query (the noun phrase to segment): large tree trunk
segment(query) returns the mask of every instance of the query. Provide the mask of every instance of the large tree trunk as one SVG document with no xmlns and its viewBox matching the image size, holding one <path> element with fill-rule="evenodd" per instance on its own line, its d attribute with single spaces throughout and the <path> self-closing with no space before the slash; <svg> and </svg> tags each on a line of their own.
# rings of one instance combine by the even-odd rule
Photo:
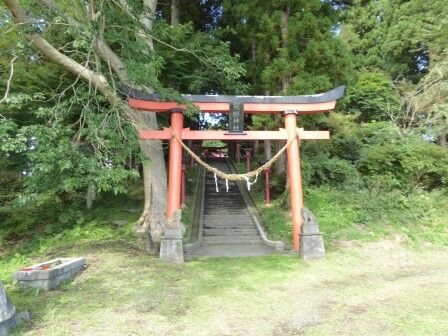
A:
<svg viewBox="0 0 448 336">
<path fill-rule="evenodd" d="M 438 137 L 438 144 L 443 147 L 444 147 L 448 146 L 447 139 L 447 134 L 443 134 Z"/>
<path fill-rule="evenodd" d="M 96 193 L 95 186 L 93 183 L 89 183 L 86 193 L 86 207 L 87 209 L 91 209 L 96 198 Z"/>
<path fill-rule="evenodd" d="M 263 140 L 264 142 L 264 146 L 265 158 L 267 161 L 271 159 L 272 157 L 271 140 Z"/>
<path fill-rule="evenodd" d="M 137 231 L 140 235 L 148 252 L 157 253 L 160 241 L 167 223 L 166 218 L 167 194 L 167 179 L 166 170 L 162 146 L 162 142 L 158 140 L 153 140 L 149 141 L 140 141 L 140 148 L 147 159 L 143 163 L 143 176 L 145 200 L 143 211 L 137 223 Z M 135 112 L 133 115 L 137 131 L 142 128 L 151 129 L 158 129 L 156 113 L 150 112 Z M 157 0 L 143 0 L 143 5 L 153 16 L 157 6 Z M 152 29 L 153 18 L 144 17 L 140 17 L 141 22 L 150 30 Z M 145 40 L 152 50 L 153 44 L 152 38 Z"/>
<path fill-rule="evenodd" d="M 254 155 L 257 154 L 259 147 L 259 140 L 254 140 L 253 144 L 254 154 Z"/>
<path fill-rule="evenodd" d="M 275 168 L 274 172 L 276 175 L 280 175 L 286 172 L 286 157 L 284 153 L 283 153 L 277 160 L 275 163 Z M 280 141 L 275 141 L 276 151 L 277 152 L 285 145 L 284 141 L 278 140 Z"/>
<path fill-rule="evenodd" d="M 287 42 L 289 31 L 289 20 L 290 10 L 289 6 L 285 6 L 282 12 L 281 23 L 281 46 L 283 50 L 284 57 L 287 57 Z M 275 168 L 274 172 L 276 175 L 280 175 L 284 173 L 286 169 L 286 158 L 285 153 L 282 153 L 278 159 L 275 163 Z M 287 76 L 283 76 L 281 79 L 281 88 L 282 92 L 286 92 L 289 86 L 290 82 L 290 78 Z M 285 143 L 281 141 L 275 141 L 276 148 L 276 152 L 280 150 Z"/>
<path fill-rule="evenodd" d="M 150 252 L 156 252 L 166 225 L 167 187 L 167 180 L 165 163 L 161 140 L 142 140 L 140 143 L 140 148 L 145 156 L 143 163 L 143 175 L 145 202 L 143 211 L 137 223 L 137 230 L 144 242 L 146 249 Z M 144 128 L 147 129 L 158 129 L 156 113 L 152 112 L 133 112 L 135 126 L 137 130 Z"/>
<path fill-rule="evenodd" d="M 174 26 L 179 24 L 180 23 L 179 16 L 179 0 L 171 0 L 171 26 Z"/>
<path fill-rule="evenodd" d="M 287 57 L 287 40 L 289 32 L 289 27 L 288 25 L 290 10 L 289 6 L 285 6 L 285 7 L 282 12 L 281 23 L 281 46 L 283 50 L 284 56 L 285 57 Z M 281 88 L 283 92 L 285 92 L 289 86 L 290 82 L 290 80 L 289 76 L 283 76 L 281 79 Z"/>
</svg>

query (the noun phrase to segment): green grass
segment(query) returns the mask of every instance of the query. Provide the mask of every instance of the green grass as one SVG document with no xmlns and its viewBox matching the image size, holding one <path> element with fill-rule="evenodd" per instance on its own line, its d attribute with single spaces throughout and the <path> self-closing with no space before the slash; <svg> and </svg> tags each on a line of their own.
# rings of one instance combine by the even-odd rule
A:
<svg viewBox="0 0 448 336">
<path fill-rule="evenodd" d="M 424 192 L 405 195 L 399 192 L 385 193 L 366 190 L 321 187 L 305 189 L 305 203 L 317 216 L 329 248 L 326 261 L 308 263 L 294 257 L 278 256 L 259 258 L 222 258 L 200 259 L 181 265 L 166 264 L 146 254 L 138 245 L 132 228 L 140 213 L 130 213 L 125 209 L 142 207 L 141 190 L 136 188 L 130 197 L 110 197 L 101 199 L 92 210 L 69 208 L 64 210 L 69 216 L 62 218 L 56 214 L 53 220 L 48 219 L 24 239 L 5 242 L 0 252 L 0 279 L 19 310 L 30 310 L 33 322 L 14 331 L 16 335 L 275 335 L 362 335 L 438 335 L 447 334 L 448 274 L 446 263 L 448 259 L 448 197 L 445 191 Z M 50 292 L 20 289 L 11 279 L 15 271 L 33 263 L 64 256 L 86 256 L 89 268 L 73 280 Z M 279 197 L 269 208 L 264 205 L 263 182 L 261 178 L 252 192 L 271 239 L 291 240 L 291 226 L 284 198 Z M 402 246 L 387 241 L 394 234 L 406 236 L 412 244 Z M 342 240 L 356 241 L 350 248 L 342 248 L 337 243 Z M 126 224 L 117 226 L 112 223 L 116 219 L 125 220 Z M 194 178 L 189 177 L 188 190 L 192 190 Z M 0 236 L 6 237 L 10 232 L 0 230 Z M 188 205 L 182 216 L 189 217 Z"/>
<path fill-rule="evenodd" d="M 20 240 L 5 241 L 0 250 L 0 281 L 7 283 L 11 281 L 11 274 L 18 269 L 29 264 L 38 259 L 43 255 L 52 255 L 52 251 L 61 247 L 68 248 L 86 244 L 100 244 L 106 242 L 119 240 L 136 241 L 133 226 L 141 213 L 130 213 L 127 209 L 133 208 L 138 209 L 142 207 L 141 199 L 112 197 L 104 200 L 96 207 L 89 210 L 84 209 L 75 211 L 69 208 L 60 213 L 72 212 L 76 214 L 62 222 L 56 217 L 53 221 L 47 220 L 44 226 L 36 228 L 32 231 L 33 234 Z M 124 220 L 125 224 L 119 226 L 113 223 L 114 220 Z M 6 229 L 7 234 L 11 232 Z"/>
<path fill-rule="evenodd" d="M 329 245 L 338 240 L 352 240 L 373 241 L 396 234 L 401 235 L 412 242 L 418 244 L 425 241 L 440 245 L 448 246 L 448 196 L 446 191 L 440 190 L 429 192 L 417 192 L 406 195 L 399 191 L 384 193 L 378 191 L 363 189 L 340 189 L 333 187 L 314 187 L 305 189 L 305 204 L 317 217 L 321 230 L 324 234 L 326 241 Z M 271 206 L 266 206 L 262 192 L 256 188 L 251 194 L 259 209 L 262 219 L 271 239 L 276 240 L 280 239 L 287 242 L 291 242 L 291 224 L 289 210 L 283 205 L 289 202 L 288 195 L 273 201 Z"/>
<path fill-rule="evenodd" d="M 32 316 L 32 325 L 24 325 L 13 333 L 17 335 L 273 335 L 358 335 L 363 333 L 373 335 L 410 335 L 443 334 L 448 330 L 446 307 L 448 289 L 446 261 L 448 250 L 432 248 L 419 253 L 394 245 L 385 245 L 390 253 L 384 254 L 382 245 L 367 245 L 349 250 L 332 251 L 323 262 L 307 263 L 294 257 L 278 256 L 255 258 L 222 258 L 200 259 L 181 265 L 167 264 L 145 254 L 132 242 L 119 238 L 96 243 L 92 241 L 68 245 L 59 245 L 36 257 L 42 259 L 56 255 L 61 256 L 80 255 L 88 257 L 89 267 L 73 280 L 50 292 L 23 290 L 9 280 L 6 284 L 6 289 L 19 310 L 28 309 Z"/>
</svg>

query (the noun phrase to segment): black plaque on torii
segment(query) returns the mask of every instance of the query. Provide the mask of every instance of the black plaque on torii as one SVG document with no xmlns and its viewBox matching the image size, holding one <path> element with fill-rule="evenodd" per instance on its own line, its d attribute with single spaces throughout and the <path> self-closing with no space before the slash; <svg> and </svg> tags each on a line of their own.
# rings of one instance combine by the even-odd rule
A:
<svg viewBox="0 0 448 336">
<path fill-rule="evenodd" d="M 244 104 L 241 102 L 232 102 L 231 104 L 230 102 L 229 115 L 229 133 L 235 134 L 239 134 L 244 133 L 244 129 L 243 125 L 244 121 L 244 107 L 243 109 Z"/>
</svg>

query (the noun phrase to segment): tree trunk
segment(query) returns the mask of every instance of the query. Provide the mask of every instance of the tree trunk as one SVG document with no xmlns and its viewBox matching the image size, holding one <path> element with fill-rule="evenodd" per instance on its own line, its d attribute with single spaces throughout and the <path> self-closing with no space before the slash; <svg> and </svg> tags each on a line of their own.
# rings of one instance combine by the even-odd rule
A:
<svg viewBox="0 0 448 336">
<path fill-rule="evenodd" d="M 167 223 L 166 217 L 167 195 L 167 180 L 165 162 L 162 147 L 162 142 L 159 140 L 144 140 L 140 141 L 140 148 L 145 156 L 143 163 L 143 175 L 145 202 L 143 211 L 137 223 L 137 231 L 140 235 L 148 252 L 156 252 Z M 152 112 L 133 112 L 135 126 L 137 130 L 144 128 L 147 129 L 158 129 L 156 113 Z"/>
<path fill-rule="evenodd" d="M 286 172 L 286 157 L 284 153 L 277 159 L 277 160 L 275 163 L 275 168 L 274 172 L 276 175 L 280 175 Z M 276 151 L 277 152 L 284 146 L 284 142 L 280 140 L 279 141 L 275 141 Z"/>
<path fill-rule="evenodd" d="M 92 182 L 88 186 L 86 193 L 86 207 L 87 209 L 91 209 L 93 205 L 94 200 L 96 199 L 96 195 L 95 186 Z"/>
<path fill-rule="evenodd" d="M 282 12 L 281 23 L 281 45 L 284 54 L 283 57 L 287 58 L 287 42 L 289 31 L 289 20 L 290 10 L 289 6 L 285 6 Z M 282 153 L 278 159 L 275 164 L 275 168 L 274 172 L 276 175 L 280 175 L 284 173 L 286 169 L 286 158 L 285 153 Z M 286 92 L 289 86 L 290 82 L 290 78 L 286 75 L 281 77 L 281 88 L 282 92 Z M 279 151 L 283 145 L 283 141 L 276 141 L 276 151 Z"/>
<path fill-rule="evenodd" d="M 447 139 L 447 134 L 443 134 L 438 137 L 438 144 L 443 147 L 444 147 L 448 146 Z"/>
<path fill-rule="evenodd" d="M 266 159 L 267 161 L 270 160 L 272 157 L 271 140 L 263 140 L 264 142 L 265 160 Z"/>
<path fill-rule="evenodd" d="M 148 252 L 157 254 L 160 241 L 167 223 L 166 217 L 167 197 L 167 179 L 165 163 L 161 140 L 148 140 L 146 141 L 140 141 L 140 147 L 143 153 L 148 158 L 143 163 L 143 176 L 145 199 L 144 209 L 137 223 L 137 230 Z M 149 129 L 158 129 L 156 113 L 152 112 L 134 112 L 133 115 L 136 128 L 138 131 L 142 128 Z M 157 5 L 157 0 L 143 0 L 144 7 L 154 16 Z M 141 22 L 151 31 L 153 23 L 153 18 L 141 17 Z M 151 37 L 147 41 L 150 48 L 153 49 L 153 42 Z"/>
<path fill-rule="evenodd" d="M 283 10 L 281 20 L 281 46 L 283 50 L 283 57 L 287 59 L 287 40 L 289 32 L 288 22 L 289 18 L 290 10 L 289 6 L 286 6 Z M 289 86 L 290 80 L 291 79 L 287 76 L 283 76 L 281 79 L 281 88 L 283 92 L 285 92 Z"/>
<path fill-rule="evenodd" d="M 254 151 L 254 155 L 258 152 L 259 146 L 259 140 L 254 140 L 253 145 Z"/>
<path fill-rule="evenodd" d="M 179 0 L 171 0 L 171 26 L 174 26 L 179 24 L 180 23 L 179 16 Z"/>
</svg>

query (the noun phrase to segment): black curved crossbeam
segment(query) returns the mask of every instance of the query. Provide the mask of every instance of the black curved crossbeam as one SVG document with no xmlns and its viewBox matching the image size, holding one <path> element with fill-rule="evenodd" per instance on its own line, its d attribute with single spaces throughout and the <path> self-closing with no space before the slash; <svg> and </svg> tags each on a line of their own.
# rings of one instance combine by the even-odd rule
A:
<svg viewBox="0 0 448 336">
<path fill-rule="evenodd" d="M 208 103 L 249 103 L 282 104 L 296 104 L 323 103 L 340 99 L 344 94 L 346 86 L 342 85 L 323 93 L 309 95 L 287 96 L 257 96 L 223 95 L 198 95 L 182 94 L 182 97 L 188 101 Z M 127 97 L 141 100 L 152 101 L 163 101 L 158 94 L 151 94 L 125 86 L 121 88 L 121 93 Z"/>
</svg>

